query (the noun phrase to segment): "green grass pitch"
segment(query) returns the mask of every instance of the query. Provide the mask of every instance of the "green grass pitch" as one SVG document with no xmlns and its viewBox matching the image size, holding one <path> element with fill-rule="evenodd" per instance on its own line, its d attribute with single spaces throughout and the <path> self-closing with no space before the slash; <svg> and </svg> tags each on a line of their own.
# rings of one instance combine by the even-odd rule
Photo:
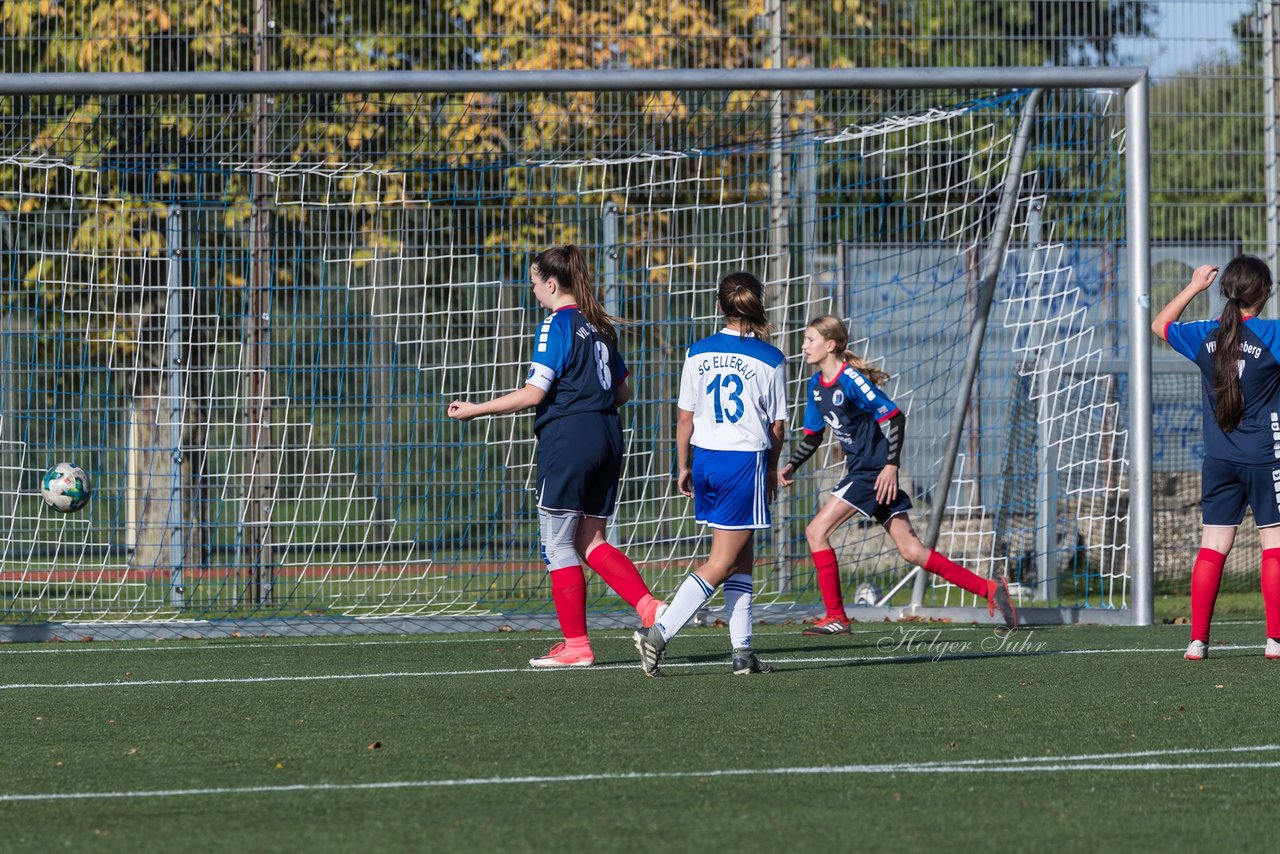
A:
<svg viewBox="0 0 1280 854">
<path fill-rule="evenodd" d="M 1211 659 L 1195 665 L 1182 661 L 1187 626 L 1027 629 L 1000 642 L 988 628 L 942 624 L 858 624 L 850 637 L 801 638 L 794 627 L 757 627 L 756 648 L 777 672 L 745 678 L 729 674 L 725 629 L 692 629 L 671 644 L 665 677 L 650 680 L 639 671 L 627 632 L 595 631 L 597 668 L 534 673 L 525 664 L 555 639 L 539 633 L 405 638 L 0 646 L 0 696 L 5 736 L 0 768 L 0 851 L 793 851 L 830 848 L 921 851 L 1272 850 L 1280 743 L 1274 708 L 1280 663 L 1263 660 L 1263 623 L 1240 618 L 1217 626 Z"/>
</svg>

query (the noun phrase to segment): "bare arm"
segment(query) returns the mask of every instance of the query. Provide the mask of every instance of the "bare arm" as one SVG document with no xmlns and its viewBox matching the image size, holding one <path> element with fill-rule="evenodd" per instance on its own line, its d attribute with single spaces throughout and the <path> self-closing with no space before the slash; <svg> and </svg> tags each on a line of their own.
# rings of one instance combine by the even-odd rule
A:
<svg viewBox="0 0 1280 854">
<path fill-rule="evenodd" d="M 779 480 L 778 465 L 786 434 L 786 420 L 777 420 L 771 423 L 769 430 L 771 442 L 768 452 L 766 474 L 766 497 L 770 502 L 776 497 Z"/>
<path fill-rule="evenodd" d="M 625 404 L 631 399 L 632 395 L 631 391 L 624 378 L 615 389 L 616 396 L 615 403 L 618 407 Z"/>
<path fill-rule="evenodd" d="M 451 417 L 461 421 L 467 421 L 480 416 L 512 413 L 535 407 L 545 398 L 546 392 L 538 386 L 530 384 L 510 393 L 483 403 L 471 403 L 459 400 L 452 401 L 446 413 Z"/>
<path fill-rule="evenodd" d="M 786 436 L 786 420 L 778 420 L 771 423 L 769 430 L 771 441 L 768 458 L 768 471 L 776 471 Z"/>
<path fill-rule="evenodd" d="M 691 461 L 692 454 L 693 412 L 678 408 L 678 417 L 676 433 L 676 442 L 678 477 L 678 487 L 681 493 L 689 497 L 693 497 Z"/>
<path fill-rule="evenodd" d="M 1207 289 L 1214 281 L 1218 272 L 1218 267 L 1213 265 L 1202 265 L 1193 272 L 1190 282 L 1166 305 L 1158 312 L 1151 326 L 1153 333 L 1163 340 L 1167 340 L 1166 331 L 1169 324 L 1177 321 L 1196 295 Z"/>
</svg>

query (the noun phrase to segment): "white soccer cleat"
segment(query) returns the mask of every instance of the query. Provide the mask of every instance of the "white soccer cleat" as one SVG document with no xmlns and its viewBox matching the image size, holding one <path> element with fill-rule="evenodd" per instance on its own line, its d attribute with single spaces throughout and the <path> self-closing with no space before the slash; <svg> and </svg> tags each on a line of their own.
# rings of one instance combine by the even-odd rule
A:
<svg viewBox="0 0 1280 854">
<path fill-rule="evenodd" d="M 642 669 L 647 676 L 656 677 L 660 675 L 659 666 L 665 652 L 666 641 L 657 627 L 653 627 L 633 633 L 633 643 L 640 655 Z"/>
<path fill-rule="evenodd" d="M 1204 641 L 1196 640 L 1192 640 L 1184 654 L 1184 659 L 1191 661 L 1199 661 L 1208 658 L 1208 646 Z"/>
<path fill-rule="evenodd" d="M 1280 639 L 1276 638 L 1268 638 L 1264 654 L 1266 659 L 1275 660 L 1280 660 Z"/>
</svg>

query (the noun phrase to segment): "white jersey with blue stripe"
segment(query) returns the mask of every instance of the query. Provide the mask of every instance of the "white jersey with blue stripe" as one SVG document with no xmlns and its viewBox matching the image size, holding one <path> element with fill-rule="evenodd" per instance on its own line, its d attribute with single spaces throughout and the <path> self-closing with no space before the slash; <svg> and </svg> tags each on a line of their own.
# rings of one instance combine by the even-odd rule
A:
<svg viewBox="0 0 1280 854">
<path fill-rule="evenodd" d="M 730 329 L 725 329 L 696 343 L 690 348 L 682 372 L 677 407 L 694 415 L 692 445 L 709 450 L 761 451 L 771 447 L 770 424 L 787 418 L 785 379 L 785 356 L 779 349 L 752 336 Z"/>
</svg>

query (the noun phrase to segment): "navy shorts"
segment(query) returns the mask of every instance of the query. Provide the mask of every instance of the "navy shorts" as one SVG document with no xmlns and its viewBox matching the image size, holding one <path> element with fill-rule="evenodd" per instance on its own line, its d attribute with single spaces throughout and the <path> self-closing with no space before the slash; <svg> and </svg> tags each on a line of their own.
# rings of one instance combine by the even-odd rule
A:
<svg viewBox="0 0 1280 854">
<path fill-rule="evenodd" d="M 695 517 L 697 522 L 710 527 L 729 530 L 763 529 L 771 526 L 771 515 L 766 493 L 765 478 L 768 452 L 712 450 L 693 447 L 692 474 Z"/>
<path fill-rule="evenodd" d="M 1252 509 L 1257 527 L 1266 527 L 1280 524 L 1280 465 L 1251 467 L 1205 457 L 1202 469 L 1202 509 L 1204 526 L 1235 527 L 1243 521 L 1246 505 Z"/>
<path fill-rule="evenodd" d="M 892 517 L 907 514 L 914 505 L 900 486 L 896 497 L 889 505 L 880 504 L 876 497 L 875 482 L 879 472 L 859 468 L 855 469 L 850 468 L 832 491 L 833 495 L 858 510 L 864 517 L 876 519 L 881 525 L 886 524 Z"/>
<path fill-rule="evenodd" d="M 619 416 L 616 412 L 573 413 L 550 421 L 541 428 L 537 449 L 537 478 L 536 495 L 538 508 L 551 511 L 579 512 L 588 516 L 607 518 L 614 513 L 623 460 L 623 442 Z"/>
</svg>

